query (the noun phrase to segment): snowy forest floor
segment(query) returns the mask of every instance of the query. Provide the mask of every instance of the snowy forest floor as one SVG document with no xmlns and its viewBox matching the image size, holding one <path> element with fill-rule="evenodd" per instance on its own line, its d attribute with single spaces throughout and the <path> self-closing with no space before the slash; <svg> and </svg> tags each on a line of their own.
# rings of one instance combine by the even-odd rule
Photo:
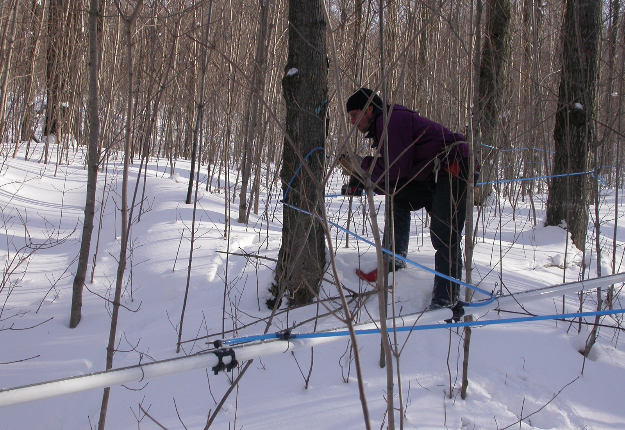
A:
<svg viewBox="0 0 625 430">
<path fill-rule="evenodd" d="M 39 151 L 25 162 L 23 148 L 16 159 L 11 158 L 12 147 L 3 146 L 0 162 L 0 252 L 6 256 L 0 293 L 0 388 L 7 388 L 104 370 L 113 290 L 119 250 L 122 159 L 110 159 L 106 171 L 98 175 L 98 200 L 92 254 L 98 249 L 94 279 L 85 286 L 81 323 L 74 330 L 69 328 L 72 285 L 80 243 L 87 176 L 82 152 L 70 152 L 67 164 L 39 163 Z M 126 271 L 114 368 L 200 352 L 225 329 L 225 338 L 263 333 L 270 312 L 265 305 L 280 244 L 282 208 L 275 190 L 261 193 L 260 214 L 251 216 L 248 227 L 237 223 L 238 204 L 226 205 L 234 190 L 224 188 L 225 177 L 213 181 L 210 192 L 200 185 L 189 295 L 184 320 L 182 352 L 176 355 L 177 336 L 186 285 L 193 205 L 185 205 L 189 161 L 177 160 L 173 176 L 165 159 L 148 163 L 143 211 L 132 227 L 128 267 Z M 621 318 L 603 317 L 601 332 L 588 360 L 580 354 L 591 327 L 575 322 L 548 321 L 479 327 L 472 330 L 468 398 L 460 400 L 463 329 L 422 331 L 399 335 L 405 429 L 625 429 L 625 412 L 620 390 L 625 384 L 625 346 L 620 342 Z M 255 360 L 211 427 L 219 429 L 364 429 L 355 371 L 347 337 L 332 344 Z M 543 227 L 545 195 L 534 196 L 537 217 L 535 225 L 529 200 L 493 197 L 478 220 L 473 279 L 483 290 L 510 293 L 577 280 L 581 277 L 583 255 L 560 227 Z M 107 418 L 108 429 L 202 429 L 238 370 L 214 376 L 209 368 L 112 388 Z M 95 428 L 98 418 L 103 391 L 94 390 L 0 409 L 0 430 Z M 358 338 L 367 397 L 373 428 L 385 427 L 386 372 L 379 367 L 380 336 L 365 336 Z M 340 281 L 352 291 L 370 291 L 372 286 L 357 279 L 354 268 L 375 268 L 375 249 L 351 237 L 345 248 L 346 234 L 332 229 Z M 611 274 L 613 235 L 617 235 L 616 273 L 622 271 L 625 231 L 622 195 L 616 211 L 614 189 L 601 191 L 602 275 Z M 423 310 L 429 302 L 433 275 L 411 266 L 397 273 L 393 281 L 396 313 L 403 315 Z M 414 212 L 409 258 L 433 268 L 433 252 L 423 212 Z M 577 294 L 543 301 L 505 310 L 540 315 L 578 311 L 581 302 Z M 269 332 L 282 331 L 327 310 L 314 305 L 278 313 Z M 340 198 L 327 198 L 327 209 L 332 222 L 347 226 L 347 200 Z M 590 224 L 584 279 L 597 277 L 594 227 Z M 293 332 L 306 332 L 342 326 L 335 316 L 326 316 L 297 327 Z M 372 231 L 363 220 L 362 201 L 356 198 L 351 229 L 370 239 Z M 357 320 L 362 323 L 378 317 L 375 295 L 364 304 Z M 338 174 L 330 183 L 327 194 L 338 194 L 343 180 Z M 596 310 L 595 294 L 584 295 L 583 310 Z M 131 196 L 140 165 L 137 159 L 129 172 Z M 322 298 L 337 296 L 335 284 L 323 284 Z M 484 319 L 511 318 L 516 314 L 490 312 Z M 338 308 L 339 300 L 328 300 L 327 305 Z M 252 254 L 268 258 L 249 258 L 239 254 Z M 624 307 L 619 295 L 614 308 Z M 383 198 L 375 201 L 383 211 Z"/>
</svg>

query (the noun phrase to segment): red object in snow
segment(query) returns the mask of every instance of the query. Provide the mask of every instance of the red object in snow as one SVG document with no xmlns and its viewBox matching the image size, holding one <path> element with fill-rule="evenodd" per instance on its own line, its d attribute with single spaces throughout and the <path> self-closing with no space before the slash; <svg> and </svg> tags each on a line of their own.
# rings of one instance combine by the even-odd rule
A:
<svg viewBox="0 0 625 430">
<path fill-rule="evenodd" d="M 377 268 L 372 271 L 367 273 L 360 270 L 361 269 L 356 269 L 355 272 L 358 277 L 363 280 L 371 283 L 375 283 L 377 280 Z"/>
</svg>

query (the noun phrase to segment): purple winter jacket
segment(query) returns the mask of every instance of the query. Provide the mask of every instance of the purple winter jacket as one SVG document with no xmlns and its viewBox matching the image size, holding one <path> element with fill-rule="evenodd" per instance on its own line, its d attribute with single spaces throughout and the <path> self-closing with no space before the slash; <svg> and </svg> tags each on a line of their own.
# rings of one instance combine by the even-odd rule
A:
<svg viewBox="0 0 625 430">
<path fill-rule="evenodd" d="M 440 159 L 440 169 L 443 169 L 455 160 L 468 157 L 469 149 L 462 134 L 454 133 L 437 123 L 421 116 L 416 112 L 400 105 L 392 105 L 388 126 L 389 178 L 391 189 L 399 187 L 412 180 L 421 181 L 430 180 L 436 158 Z M 378 184 L 378 193 L 384 188 L 384 180 L 385 164 L 384 159 L 385 151 L 383 145 L 379 150 L 380 157 L 366 156 L 360 166 L 366 171 L 370 171 L 371 165 L 376 161 L 371 172 L 373 182 Z M 378 111 L 370 126 L 366 138 L 373 138 L 372 148 L 377 148 L 380 143 L 384 126 L 382 112 Z M 445 150 L 455 142 L 464 142 L 453 146 L 450 151 Z"/>
</svg>

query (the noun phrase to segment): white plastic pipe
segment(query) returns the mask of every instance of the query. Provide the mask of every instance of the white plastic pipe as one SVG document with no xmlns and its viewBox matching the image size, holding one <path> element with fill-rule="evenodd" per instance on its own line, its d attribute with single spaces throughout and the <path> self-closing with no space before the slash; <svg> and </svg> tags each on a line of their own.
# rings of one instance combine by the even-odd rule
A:
<svg viewBox="0 0 625 430">
<path fill-rule="evenodd" d="M 189 356 L 180 357 L 139 365 L 66 378 L 24 386 L 0 390 L 0 407 L 7 406 L 95 389 L 125 384 L 205 368 L 212 368 L 218 364 L 218 358 L 213 351 Z M 240 362 L 256 358 L 269 356 L 293 350 L 311 347 L 339 340 L 342 337 L 321 337 L 317 338 L 282 340 L 278 339 L 251 344 L 244 344 L 230 348 L 235 352 L 235 358 Z M 398 326 L 413 325 L 418 319 L 418 324 L 430 324 L 451 318 L 452 314 L 449 309 L 442 309 L 421 315 L 412 315 L 403 319 L 398 319 Z M 373 322 L 356 326 L 358 330 L 377 328 Z M 223 364 L 230 364 L 231 357 L 223 357 Z M 389 328 L 391 323 L 389 319 Z"/>
<path fill-rule="evenodd" d="M 217 366 L 218 360 L 214 354 L 207 353 L 140 365 L 67 378 L 8 389 L 0 391 L 0 407 L 12 405 L 94 389 L 119 385 L 196 369 Z"/>
<path fill-rule="evenodd" d="M 212 351 L 189 356 L 179 357 L 151 363 L 116 369 L 13 388 L 0 390 L 0 407 L 12 405 L 94 389 L 141 381 L 203 368 L 212 368 L 220 362 L 218 358 Z M 523 303 L 564 294 L 573 291 L 578 292 L 625 282 L 625 273 L 590 280 L 558 285 L 500 297 L 492 303 L 485 306 L 464 308 L 468 315 L 481 313 L 518 302 Z M 277 339 L 251 344 L 244 344 L 232 347 L 237 361 L 244 361 L 256 358 L 269 356 L 293 350 L 311 347 L 335 341 L 342 337 L 295 338 L 288 340 Z M 396 327 L 408 327 L 440 323 L 453 317 L 450 309 L 444 309 L 398 317 L 394 321 Z M 365 330 L 379 328 L 377 323 L 368 323 L 355 326 L 355 330 Z M 223 362 L 226 366 L 230 361 L 230 357 L 224 357 Z M 387 327 L 393 327 L 393 320 L 388 320 Z"/>
<path fill-rule="evenodd" d="M 518 300 L 521 303 L 526 303 L 537 300 L 558 296 L 572 292 L 580 292 L 608 286 L 625 282 L 625 273 L 621 273 L 587 280 L 568 283 L 526 291 L 514 294 L 514 298 Z"/>
<path fill-rule="evenodd" d="M 499 297 L 494 302 L 484 306 L 476 307 L 465 307 L 465 315 L 473 314 L 471 315 L 483 314 L 488 311 L 509 306 L 514 306 L 518 303 L 524 304 L 543 299 L 560 296 L 573 292 L 577 293 L 595 289 L 625 282 L 625 273 L 620 273 L 599 278 L 556 285 L 525 291 Z"/>
</svg>

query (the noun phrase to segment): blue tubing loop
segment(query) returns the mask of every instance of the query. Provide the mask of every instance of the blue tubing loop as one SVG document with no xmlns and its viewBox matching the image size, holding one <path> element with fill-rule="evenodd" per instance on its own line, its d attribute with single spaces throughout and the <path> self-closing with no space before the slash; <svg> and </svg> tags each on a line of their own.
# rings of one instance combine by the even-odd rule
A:
<svg viewBox="0 0 625 430">
<path fill-rule="evenodd" d="M 418 263 L 396 254 L 386 248 L 382 248 L 383 252 L 398 260 L 400 260 L 454 283 L 482 294 L 488 296 L 488 299 L 482 301 L 469 303 L 461 302 L 462 305 L 468 307 L 474 307 L 487 305 L 491 303 L 496 299 L 495 295 L 477 287 L 452 277 L 436 271 Z M 288 185 L 281 203 L 285 206 L 315 218 L 324 223 L 324 221 L 320 216 L 297 207 L 286 202 L 287 196 L 293 182 L 303 166 L 303 162 L 296 170 Z M 329 224 L 365 243 L 375 247 L 374 243 L 360 236 L 329 220 L 324 220 Z M 325 148 L 317 147 L 310 151 L 304 158 L 304 163 L 315 151 L 322 150 Z"/>
</svg>

